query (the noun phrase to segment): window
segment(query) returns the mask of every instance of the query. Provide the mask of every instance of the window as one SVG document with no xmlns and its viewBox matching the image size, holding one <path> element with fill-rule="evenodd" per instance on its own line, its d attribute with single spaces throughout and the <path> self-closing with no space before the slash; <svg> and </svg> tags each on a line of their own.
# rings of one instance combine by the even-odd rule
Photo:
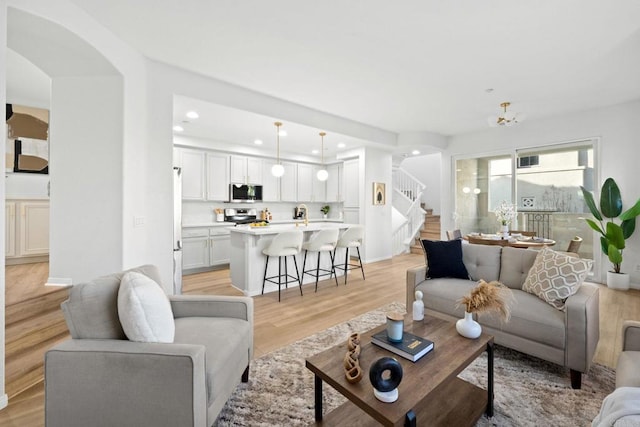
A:
<svg viewBox="0 0 640 427">
<path fill-rule="evenodd" d="M 520 168 L 527 168 L 533 166 L 538 166 L 539 164 L 539 156 L 537 155 L 531 155 L 529 156 L 518 157 L 517 160 L 517 167 Z"/>
</svg>

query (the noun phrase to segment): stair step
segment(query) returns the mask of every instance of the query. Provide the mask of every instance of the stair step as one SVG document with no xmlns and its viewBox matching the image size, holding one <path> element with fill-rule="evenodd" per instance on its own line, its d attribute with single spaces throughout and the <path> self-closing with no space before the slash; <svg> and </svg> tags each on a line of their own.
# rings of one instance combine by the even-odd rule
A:
<svg viewBox="0 0 640 427">
<path fill-rule="evenodd" d="M 44 377 L 37 377 L 43 374 L 44 354 L 53 346 L 68 339 L 70 335 L 66 332 L 34 345 L 25 352 L 21 352 L 17 355 L 7 357 L 5 361 L 6 381 L 6 390 L 10 398 L 41 381 Z"/>
<path fill-rule="evenodd" d="M 410 248 L 410 252 L 416 254 L 423 254 L 423 249 L 419 246 L 412 245 Z"/>
<path fill-rule="evenodd" d="M 68 288 L 61 288 L 52 292 L 13 304 L 6 306 L 5 311 L 6 326 L 40 314 L 49 312 L 57 308 L 59 308 L 61 303 L 68 298 Z"/>
<path fill-rule="evenodd" d="M 434 230 L 440 231 L 441 227 L 439 223 L 426 223 L 423 229 L 427 230 L 431 230 L 436 231 Z"/>
<path fill-rule="evenodd" d="M 5 337 L 5 354 L 7 358 L 18 355 L 23 352 L 28 351 L 35 345 L 41 342 L 68 332 L 67 326 L 61 310 L 57 309 L 44 314 L 34 316 L 34 317 L 13 323 L 6 328 Z"/>
</svg>

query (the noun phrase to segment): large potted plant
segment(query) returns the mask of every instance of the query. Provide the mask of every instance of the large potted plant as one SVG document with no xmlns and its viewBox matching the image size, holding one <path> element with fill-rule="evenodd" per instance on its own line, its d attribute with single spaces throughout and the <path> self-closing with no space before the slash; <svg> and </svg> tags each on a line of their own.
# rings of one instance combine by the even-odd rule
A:
<svg viewBox="0 0 640 427">
<path fill-rule="evenodd" d="M 591 219 L 585 219 L 589 226 L 601 235 L 600 240 L 602 250 L 612 264 L 613 270 L 607 272 L 607 284 L 610 288 L 629 289 L 629 275 L 621 272 L 621 266 L 623 259 L 623 250 L 625 246 L 625 241 L 635 232 L 636 218 L 640 213 L 640 199 L 629 209 L 623 212 L 623 206 L 620 191 L 618 186 L 613 178 L 607 178 L 601 188 L 599 210 L 592 194 L 581 185 L 581 189 L 586 203 L 592 215 L 598 222 Z"/>
</svg>

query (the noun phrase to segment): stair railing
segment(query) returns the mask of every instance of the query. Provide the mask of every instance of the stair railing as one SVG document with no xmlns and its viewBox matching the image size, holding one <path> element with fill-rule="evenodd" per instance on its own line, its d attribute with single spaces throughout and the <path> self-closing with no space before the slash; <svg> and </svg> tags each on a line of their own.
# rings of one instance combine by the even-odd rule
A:
<svg viewBox="0 0 640 427">
<path fill-rule="evenodd" d="M 408 251 L 412 242 L 424 225 L 424 217 L 426 213 L 421 206 L 421 199 L 426 186 L 408 172 L 401 168 L 397 168 L 393 170 L 392 181 L 393 195 L 392 202 L 395 208 L 406 217 L 406 222 L 397 229 L 393 231 L 393 251 L 394 255 L 404 253 Z"/>
</svg>

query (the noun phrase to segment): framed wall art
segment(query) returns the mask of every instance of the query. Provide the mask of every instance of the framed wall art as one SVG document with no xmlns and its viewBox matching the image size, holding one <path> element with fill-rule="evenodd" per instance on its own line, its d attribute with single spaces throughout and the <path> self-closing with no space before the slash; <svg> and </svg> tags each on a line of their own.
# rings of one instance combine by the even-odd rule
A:
<svg viewBox="0 0 640 427">
<path fill-rule="evenodd" d="M 385 183 L 373 182 L 373 205 L 385 205 L 386 203 L 386 188 Z"/>
</svg>

